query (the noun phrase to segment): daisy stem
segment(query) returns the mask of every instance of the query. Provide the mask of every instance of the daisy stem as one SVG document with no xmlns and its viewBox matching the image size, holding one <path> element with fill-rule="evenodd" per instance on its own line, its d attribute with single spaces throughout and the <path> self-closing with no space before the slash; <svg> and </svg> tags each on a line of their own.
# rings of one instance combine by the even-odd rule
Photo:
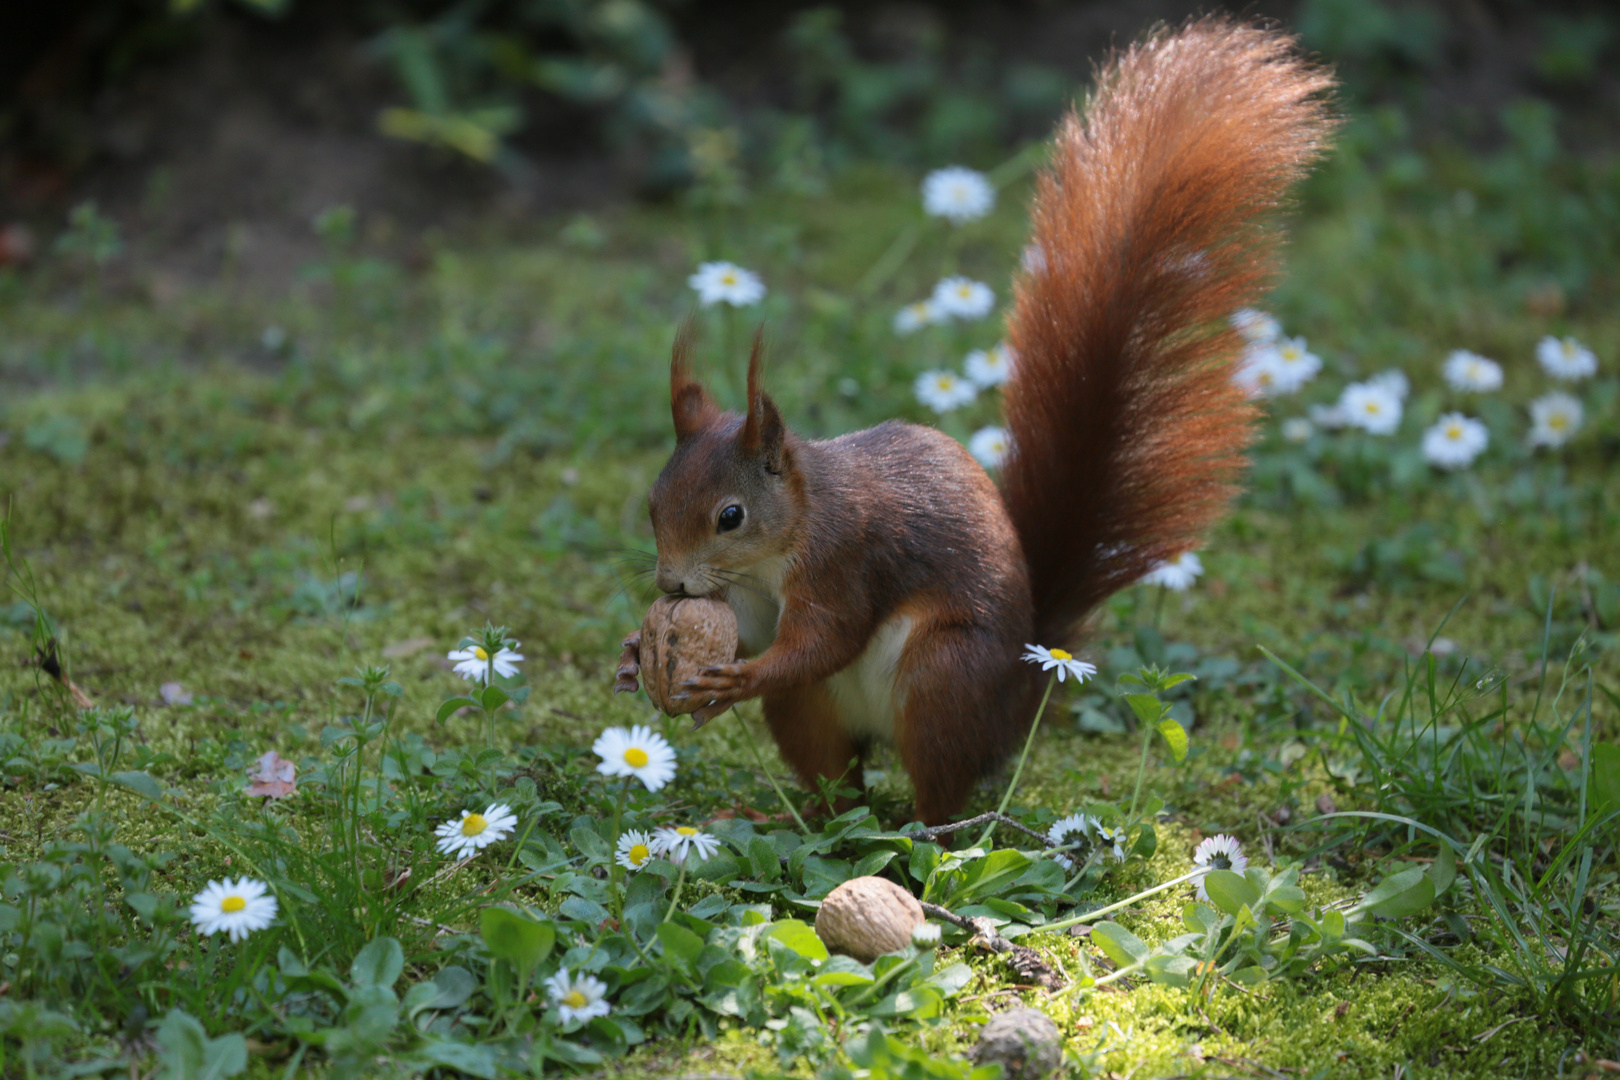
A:
<svg viewBox="0 0 1620 1080">
<path fill-rule="evenodd" d="M 1044 924 L 1039 928 L 1041 933 L 1055 932 L 1095 920 L 1136 903 L 1142 900 L 1199 877 L 1208 871 L 1204 868 L 1200 867 L 1178 878 L 1160 884 L 1109 905 L 1055 922 Z"/>
<path fill-rule="evenodd" d="M 1160 626 L 1163 608 L 1165 603 L 1166 595 L 1170 590 L 1162 587 L 1157 590 L 1157 596 L 1155 601 L 1151 625 L 1154 630 L 1158 632 Z"/>
<path fill-rule="evenodd" d="M 1050 678 L 1032 723 L 1013 775 L 997 809 L 998 814 L 1004 813 L 1018 784 L 1029 753 L 1053 689 L 1057 681 L 1055 674 Z M 990 839 L 996 824 L 993 820 L 986 827 L 974 846 L 981 847 Z"/>
<path fill-rule="evenodd" d="M 758 745 L 758 740 L 754 738 L 752 731 L 745 731 L 745 737 L 761 772 L 766 776 L 781 802 L 795 821 L 803 835 L 808 836 L 810 831 L 800 814 L 785 794 L 771 770 L 767 766 Z"/>
<path fill-rule="evenodd" d="M 1145 773 L 1151 742 L 1156 731 L 1155 727 L 1144 724 L 1142 748 L 1138 771 L 1129 812 L 1127 816 L 1127 824 L 1135 822 L 1139 798 L 1145 777 Z"/>
<path fill-rule="evenodd" d="M 617 860 L 617 851 L 621 835 L 622 812 L 625 804 L 632 776 L 626 775 L 624 779 L 615 810 L 610 845 L 611 854 L 609 864 L 611 890 L 615 907 L 614 916 L 622 925 L 623 895 L 620 884 L 621 870 Z"/>
<path fill-rule="evenodd" d="M 669 907 L 662 921 L 668 923 L 676 909 L 684 883 L 686 875 L 686 865 L 690 852 L 682 858 L 676 884 L 674 889 Z"/>
</svg>

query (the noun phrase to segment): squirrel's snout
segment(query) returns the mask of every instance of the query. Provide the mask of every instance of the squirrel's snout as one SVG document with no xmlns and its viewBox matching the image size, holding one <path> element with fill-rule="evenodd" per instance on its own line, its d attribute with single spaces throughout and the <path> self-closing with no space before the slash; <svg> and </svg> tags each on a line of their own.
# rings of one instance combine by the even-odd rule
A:
<svg viewBox="0 0 1620 1080">
<path fill-rule="evenodd" d="M 655 581 L 658 588 L 666 594 L 682 594 L 688 592 L 684 577 L 667 567 L 661 565 L 656 569 Z"/>
</svg>

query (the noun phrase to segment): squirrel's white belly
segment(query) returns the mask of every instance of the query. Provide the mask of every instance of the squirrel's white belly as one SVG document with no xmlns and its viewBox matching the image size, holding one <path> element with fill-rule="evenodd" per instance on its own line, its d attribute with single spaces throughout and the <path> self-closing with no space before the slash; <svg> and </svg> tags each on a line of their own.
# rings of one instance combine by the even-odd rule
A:
<svg viewBox="0 0 1620 1080">
<path fill-rule="evenodd" d="M 896 692 L 895 671 L 912 626 L 912 617 L 896 614 L 880 625 L 856 661 L 826 680 L 826 686 L 838 709 L 841 726 L 853 736 L 892 741 L 896 718 L 904 703 Z M 774 641 L 780 616 L 780 583 L 786 571 L 785 560 L 771 560 L 748 568 L 748 588 L 728 588 L 727 600 L 737 617 L 740 642 L 744 656 L 760 656 Z"/>
<path fill-rule="evenodd" d="M 912 618 L 906 615 L 895 615 L 879 626 L 863 652 L 853 663 L 828 679 L 825 684 L 838 708 L 840 724 L 850 735 L 892 741 L 897 714 L 904 704 L 896 690 L 895 671 L 912 626 Z"/>
</svg>

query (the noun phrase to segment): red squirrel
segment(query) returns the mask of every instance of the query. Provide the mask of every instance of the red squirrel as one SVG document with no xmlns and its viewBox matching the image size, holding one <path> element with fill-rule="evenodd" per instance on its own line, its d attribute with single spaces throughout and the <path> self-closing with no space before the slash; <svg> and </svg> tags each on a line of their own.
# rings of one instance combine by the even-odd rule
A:
<svg viewBox="0 0 1620 1080">
<path fill-rule="evenodd" d="M 746 414 L 722 412 L 689 373 L 690 337 L 682 332 L 672 353 L 671 392 L 676 447 L 649 495 L 660 590 L 726 600 L 739 618 L 740 660 L 702 670 L 685 688 L 708 703 L 693 715 L 699 723 L 755 696 L 784 757 L 811 789 L 822 776 L 861 783 L 861 757 L 876 739 L 894 744 L 914 786 L 917 819 L 944 823 L 1029 731 L 1043 679 L 1020 655 L 1026 644 L 1074 645 L 1096 605 L 1161 562 L 1198 545 L 1238 490 L 1256 410 L 1232 379 L 1242 348 L 1228 316 L 1258 299 L 1276 269 L 1278 237 L 1271 219 L 1290 186 L 1324 150 L 1334 122 L 1325 99 L 1332 77 L 1296 56 L 1291 37 L 1212 16 L 1152 35 L 1109 62 L 1084 113 L 1065 117 L 1033 199 L 1033 232 L 1007 330 L 1014 363 L 1003 400 L 1010 445 L 996 484 L 960 443 L 932 428 L 894 421 L 824 441 L 796 437 L 761 384 L 758 341 L 748 369 Z M 639 631 L 627 637 L 615 688 L 636 689 Z"/>
</svg>

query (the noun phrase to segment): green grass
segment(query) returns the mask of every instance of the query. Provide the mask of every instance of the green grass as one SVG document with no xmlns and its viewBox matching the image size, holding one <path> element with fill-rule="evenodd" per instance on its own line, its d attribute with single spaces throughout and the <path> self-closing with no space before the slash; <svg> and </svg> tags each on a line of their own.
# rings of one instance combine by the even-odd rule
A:
<svg viewBox="0 0 1620 1080">
<path fill-rule="evenodd" d="M 650 594 L 623 566 L 627 551 L 651 549 L 644 498 L 668 442 L 664 368 L 671 331 L 691 305 L 684 278 L 700 257 L 731 256 L 766 276 L 772 391 L 800 430 L 830 434 L 896 415 L 927 420 L 910 395 L 915 373 L 996 340 L 993 325 L 897 340 L 888 319 L 948 267 L 1003 283 L 1021 244 L 1020 190 L 1007 190 L 993 219 L 951 237 L 924 227 L 916 250 L 874 289 L 871 268 L 917 222 L 909 180 L 870 169 L 814 201 L 763 192 L 727 219 L 623 208 L 527 241 L 447 244 L 415 273 L 340 249 L 281 300 L 204 287 L 162 307 L 127 282 L 51 267 L 36 280 L 0 280 L 0 379 L 23 389 L 0 402 L 0 490 L 72 678 L 102 706 L 129 706 L 140 724 L 128 758 L 167 785 L 172 815 L 61 767 L 91 758 L 61 691 L 29 661 L 32 612 L 0 602 L 0 721 L 6 753 L 0 863 L 26 865 L 100 798 L 133 853 L 174 852 L 152 875 L 151 892 L 186 900 L 208 878 L 240 871 L 243 839 L 209 815 L 239 815 L 242 770 L 268 748 L 300 763 L 309 793 L 281 815 L 308 838 L 337 821 L 323 793 L 341 780 L 321 732 L 359 711 L 360 695 L 335 681 L 382 662 L 400 686 L 391 737 L 442 752 L 483 747 L 480 718 L 433 719 L 441 699 L 464 688 L 442 656 L 487 620 L 521 639 L 530 698 L 499 716 L 497 733 L 554 843 L 567 847 L 575 815 L 612 816 L 588 746 L 602 727 L 648 721 L 646 703 L 609 692 L 618 639 L 638 622 Z M 1309 188 L 1275 311 L 1329 363 L 1307 400 L 1329 401 L 1346 379 L 1401 365 L 1415 384 L 1405 428 L 1389 445 L 1339 435 L 1291 449 L 1272 434 L 1260 450 L 1254 491 L 1204 550 L 1208 575 L 1184 597 L 1132 589 L 1108 606 L 1089 654 L 1105 667 L 1098 685 L 1057 699 L 1013 807 L 1032 816 L 1130 798 L 1139 742 L 1104 730 L 1122 719 L 1112 680 L 1145 660 L 1199 673 L 1175 715 L 1197 720 L 1186 765 L 1153 764 L 1148 783 L 1168 803 L 1156 854 L 1110 877 L 1092 903 L 1184 874 L 1197 835 L 1233 831 L 1252 852 L 1303 865 L 1311 904 L 1348 898 L 1427 849 L 1400 850 L 1407 831 L 1316 821 L 1321 799 L 1453 829 L 1519 869 L 1501 893 L 1520 930 L 1567 902 L 1580 861 L 1555 862 L 1582 822 L 1568 808 L 1592 780 L 1591 746 L 1620 739 L 1616 637 L 1620 479 L 1613 470 L 1620 327 L 1616 262 L 1590 220 L 1536 209 L 1552 192 L 1601 210 L 1617 193 L 1614 171 L 1562 159 L 1543 177 L 1511 154 L 1482 162 L 1429 155 L 1419 182 L 1388 162 L 1391 144 L 1352 140 L 1353 152 Z M 1087 1066 L 1130 1075 L 1301 1075 L 1550 1076 L 1620 1048 L 1613 988 L 1617 907 L 1614 820 L 1573 843 L 1589 857 L 1575 911 L 1534 948 L 1560 949 L 1585 932 L 1599 949 L 1576 1004 L 1459 975 L 1511 966 L 1480 887 L 1400 925 L 1439 954 L 1391 937 L 1385 958 L 1211 996 L 1154 984 L 1046 1000 L 956 944 L 974 972 L 938 1021 L 899 1029 L 931 1053 L 966 1049 L 984 1012 L 1020 996 L 1049 1010 Z M 183 934 L 171 976 L 139 992 L 110 980 L 75 1005 L 34 975 L 38 1001 L 75 1017 L 77 1030 L 52 1041 L 62 1060 L 123 1053 L 121 1037 L 180 1002 L 215 1035 L 246 1029 L 262 1044 L 249 1076 L 320 1064 L 245 997 L 227 1000 L 191 974 L 233 956 Z M 1509 368 L 1489 455 L 1468 475 L 1440 476 L 1410 462 L 1420 426 L 1450 404 L 1436 368 L 1454 346 L 1487 352 Z M 699 820 L 741 801 L 776 812 L 746 742 L 764 737 L 752 704 L 692 735 L 667 721 L 682 770 L 657 807 Z M 1522 448 L 1522 402 L 1542 389 L 1534 341 L 1573 331 L 1602 358 L 1581 440 L 1557 455 Z M 778 1068 L 768 1036 L 728 1020 L 646 1022 L 660 1037 L 611 1066 L 629 1075 Z M 1392 720 L 1453 725 L 1443 686 L 1490 673 L 1497 696 L 1469 706 L 1481 787 L 1438 781 Z M 443 966 L 433 933 L 396 913 L 344 923 L 343 901 L 326 916 L 339 937 L 298 947 L 343 976 L 357 946 L 384 929 L 404 940 L 408 983 Z M 474 796 L 476 776 L 448 766 L 419 775 L 394 824 L 422 831 Z M 705 357 L 721 395 L 734 397 L 744 340 L 755 319 L 703 314 Z M 1184 888 L 1120 916 L 1150 945 L 1179 932 Z M 908 796 L 897 762 L 884 759 L 872 802 L 885 828 L 904 822 Z M 1073 977 L 1095 953 L 1082 938 L 1034 933 L 1025 939 Z M 458 931 L 477 930 L 465 889 L 443 881 L 421 894 L 419 911 L 456 911 Z M 1470 807 L 1493 782 L 1521 795 L 1498 823 Z M 530 879 L 511 896 L 555 915 L 566 890 Z M 1348 709 L 1350 721 L 1263 658 L 1263 645 Z M 942 425 L 960 438 L 994 414 L 989 400 Z M 1502 747 L 1526 748 L 1535 795 L 1527 797 Z M 747 899 L 730 886 L 693 881 L 684 898 Z M 1446 639 L 1430 695 L 1423 650 L 1436 631 Z M 4 1042 L 15 1070 L 24 1029 L 13 1020 Z M 985 787 L 970 810 L 994 807 L 1001 789 Z M 1476 930 L 1460 945 L 1445 914 Z M 436 871 L 416 844 L 418 881 Z M 467 874 L 498 885 L 496 865 Z M 192 701 L 163 699 L 174 681 Z"/>
</svg>

